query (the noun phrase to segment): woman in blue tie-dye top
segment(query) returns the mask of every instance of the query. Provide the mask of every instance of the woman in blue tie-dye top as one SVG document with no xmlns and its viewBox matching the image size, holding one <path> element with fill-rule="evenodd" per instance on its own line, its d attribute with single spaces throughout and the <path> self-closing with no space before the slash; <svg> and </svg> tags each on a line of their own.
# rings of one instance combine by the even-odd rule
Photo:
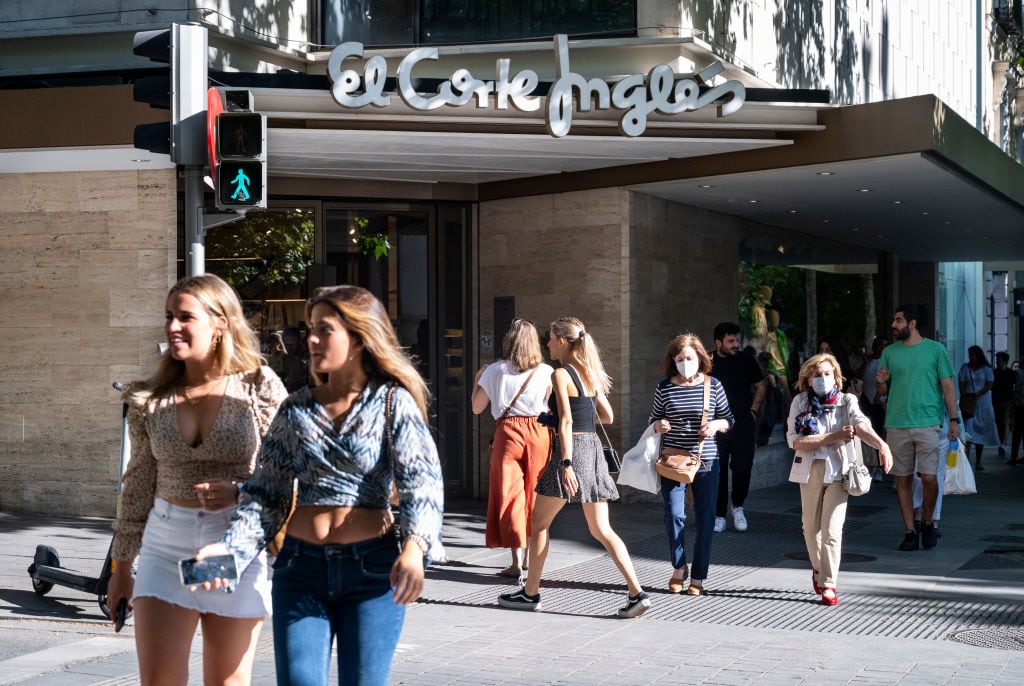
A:
<svg viewBox="0 0 1024 686">
<path fill-rule="evenodd" d="M 383 305 L 368 291 L 351 285 L 318 289 L 305 305 L 309 330 L 310 370 L 316 384 L 293 393 L 281 406 L 262 445 L 257 471 L 242 489 L 237 514 L 221 543 L 202 549 L 200 557 L 231 551 L 242 570 L 287 521 L 287 535 L 274 565 L 272 597 L 277 683 L 326 683 L 329 677 L 331 645 L 336 635 L 340 683 L 386 684 L 407 604 L 417 601 L 423 588 L 424 562 L 445 559 L 440 537 L 443 506 L 443 482 L 436 447 L 426 422 L 428 389 L 397 339 Z M 400 505 L 397 538 L 389 502 L 394 488 Z M 296 483 L 295 513 L 287 520 Z"/>
</svg>

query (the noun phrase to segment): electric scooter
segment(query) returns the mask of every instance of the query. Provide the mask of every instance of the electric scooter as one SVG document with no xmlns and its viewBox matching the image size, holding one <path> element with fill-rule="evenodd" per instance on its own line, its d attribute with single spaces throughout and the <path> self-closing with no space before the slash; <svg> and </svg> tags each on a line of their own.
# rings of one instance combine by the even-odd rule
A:
<svg viewBox="0 0 1024 686">
<path fill-rule="evenodd" d="M 111 558 L 112 540 L 98 576 L 92 577 L 81 572 L 61 566 L 59 555 L 53 547 L 41 544 L 36 547 L 33 563 L 27 568 L 34 592 L 41 596 L 47 595 L 55 584 L 98 596 L 99 609 L 107 619 L 111 618 L 111 610 L 107 603 L 107 591 L 108 583 L 113 571 L 114 562 Z M 122 412 L 119 474 L 123 475 L 130 457 L 130 442 L 127 425 L 128 403 L 122 403 Z M 119 480 L 116 510 L 119 513 L 121 502 L 121 486 Z M 121 392 L 125 386 L 116 381 L 112 387 Z"/>
</svg>

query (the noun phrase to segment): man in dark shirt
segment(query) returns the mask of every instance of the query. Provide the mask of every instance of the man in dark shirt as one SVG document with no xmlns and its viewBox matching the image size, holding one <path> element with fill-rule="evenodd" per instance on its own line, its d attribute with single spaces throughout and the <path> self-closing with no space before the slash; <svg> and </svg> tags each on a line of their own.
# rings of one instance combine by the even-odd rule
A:
<svg viewBox="0 0 1024 686">
<path fill-rule="evenodd" d="M 711 374 L 722 383 L 736 423 L 730 431 L 716 435 L 720 464 L 720 475 L 715 527 L 716 532 L 725 531 L 727 511 L 732 516 L 734 528 L 738 531 L 746 531 L 748 526 L 743 510 L 743 504 L 748 494 L 756 443 L 757 416 L 764 402 L 766 391 L 764 376 L 759 364 L 753 356 L 740 353 L 739 335 L 741 330 L 737 324 L 723 321 L 714 328 L 716 351 L 713 357 Z M 730 466 L 732 477 L 731 508 L 729 482 Z"/>
</svg>

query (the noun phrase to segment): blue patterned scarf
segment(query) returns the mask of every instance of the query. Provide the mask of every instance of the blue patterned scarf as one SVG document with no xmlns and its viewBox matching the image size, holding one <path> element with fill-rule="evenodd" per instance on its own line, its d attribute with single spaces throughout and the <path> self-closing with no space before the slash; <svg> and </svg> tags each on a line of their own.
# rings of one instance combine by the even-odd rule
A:
<svg viewBox="0 0 1024 686">
<path fill-rule="evenodd" d="M 795 418 L 795 431 L 801 435 L 817 435 L 819 431 L 818 419 L 825 411 L 830 412 L 834 410 L 841 396 L 841 391 L 837 386 L 825 396 L 820 398 L 812 389 L 807 391 L 809 410 L 801 413 Z"/>
</svg>

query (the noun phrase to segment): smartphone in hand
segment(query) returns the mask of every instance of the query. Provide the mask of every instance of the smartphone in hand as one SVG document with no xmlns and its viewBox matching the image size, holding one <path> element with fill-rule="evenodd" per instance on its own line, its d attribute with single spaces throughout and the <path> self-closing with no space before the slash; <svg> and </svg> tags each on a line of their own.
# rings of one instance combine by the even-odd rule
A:
<svg viewBox="0 0 1024 686">
<path fill-rule="evenodd" d="M 197 560 L 193 558 L 179 561 L 179 575 L 183 586 L 201 585 L 206 582 L 213 582 L 216 578 L 228 580 L 232 587 L 237 580 L 237 572 L 234 557 L 230 555 L 220 555 Z"/>
<path fill-rule="evenodd" d="M 128 608 L 128 602 L 127 598 L 121 598 L 116 608 L 115 615 L 115 632 L 119 633 L 122 629 L 129 615 Z"/>
</svg>

